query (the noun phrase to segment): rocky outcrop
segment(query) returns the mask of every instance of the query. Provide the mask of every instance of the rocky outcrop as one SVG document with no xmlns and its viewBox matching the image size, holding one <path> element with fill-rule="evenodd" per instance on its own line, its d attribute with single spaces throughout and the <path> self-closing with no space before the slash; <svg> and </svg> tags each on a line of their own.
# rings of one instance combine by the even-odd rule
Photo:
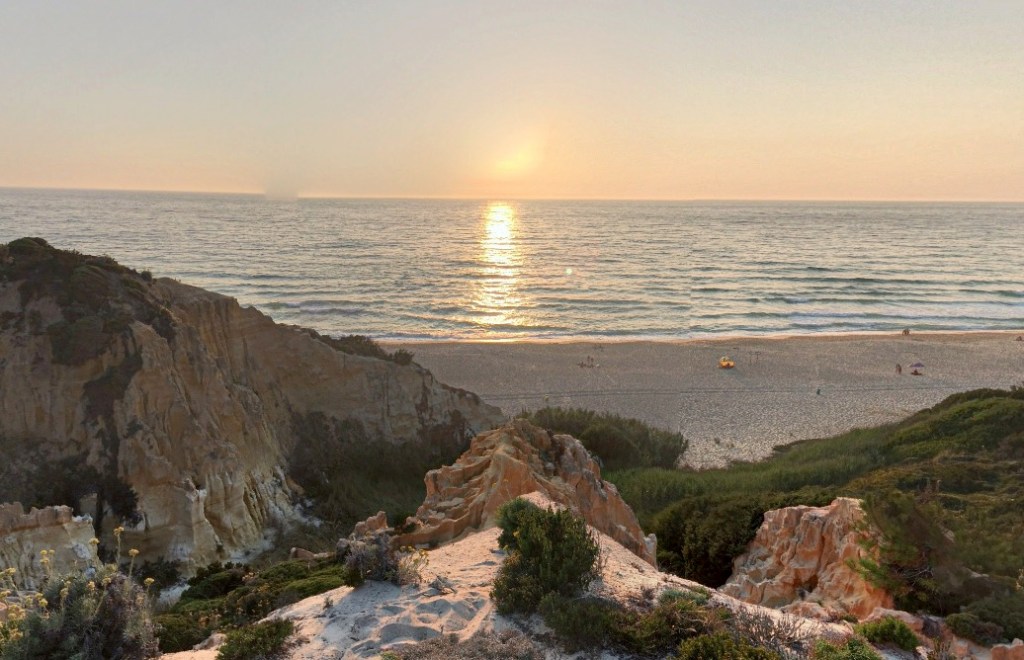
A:
<svg viewBox="0 0 1024 660">
<path fill-rule="evenodd" d="M 735 560 L 733 574 L 721 591 L 750 603 L 779 608 L 803 616 L 828 618 L 847 613 L 862 619 L 878 607 L 892 608 L 892 598 L 885 591 L 869 584 L 850 564 L 868 555 L 861 543 L 870 532 L 865 531 L 865 515 L 857 499 L 839 498 L 826 507 L 795 506 L 766 512 L 763 521 L 746 553 Z"/>
<path fill-rule="evenodd" d="M 469 449 L 453 465 L 430 471 L 425 478 L 427 496 L 415 516 L 409 518 L 406 525 L 416 529 L 399 536 L 397 542 L 402 545 L 437 545 L 491 525 L 496 511 L 502 504 L 516 497 L 536 491 L 582 516 L 588 523 L 617 541 L 650 564 L 655 565 L 655 541 L 653 535 L 645 538 L 632 510 L 622 499 L 613 485 L 601 479 L 600 468 L 578 440 L 568 435 L 553 435 L 522 420 L 516 420 L 498 429 L 483 433 L 474 438 Z"/>
<path fill-rule="evenodd" d="M 358 427 L 367 441 L 397 444 L 443 443 L 462 447 L 474 433 L 496 426 L 502 419 L 499 409 L 482 403 L 475 395 L 443 385 L 419 365 L 342 352 L 310 331 L 277 324 L 257 310 L 240 306 L 234 299 L 168 280 L 153 281 L 110 260 L 55 250 L 38 239 L 22 239 L 0 247 L 0 447 L 11 462 L 0 480 L 0 502 L 8 479 L 46 481 L 46 474 L 29 474 L 40 465 L 65 465 L 72 476 L 88 468 L 102 488 L 98 518 L 111 508 L 122 482 L 138 493 L 138 525 L 129 525 L 122 541 L 141 550 L 143 559 L 161 556 L 201 565 L 261 544 L 268 523 L 293 519 L 293 486 L 287 466 L 297 443 L 319 424 Z M 109 515 L 99 531 L 106 542 L 114 520 Z"/>
<path fill-rule="evenodd" d="M 42 578 L 49 572 L 59 575 L 74 569 L 98 564 L 96 546 L 90 542 L 93 538 L 92 521 L 87 517 L 74 517 L 69 507 L 62 506 L 32 509 L 27 514 L 20 503 L 0 504 L 0 568 L 16 568 L 15 581 L 22 589 L 34 589 L 38 587 Z M 53 554 L 45 559 L 42 553 L 44 550 Z"/>
<path fill-rule="evenodd" d="M 1012 644 L 1001 644 L 997 645 L 992 648 L 992 660 L 1024 660 L 1024 641 L 1018 639 L 1014 639 Z"/>
</svg>

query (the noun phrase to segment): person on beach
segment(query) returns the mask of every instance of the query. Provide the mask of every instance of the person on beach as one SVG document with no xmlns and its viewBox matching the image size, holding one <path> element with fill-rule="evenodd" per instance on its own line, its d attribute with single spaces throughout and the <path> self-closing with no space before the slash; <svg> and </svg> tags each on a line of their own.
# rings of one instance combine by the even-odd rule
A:
<svg viewBox="0 0 1024 660">
<path fill-rule="evenodd" d="M 897 375 L 901 375 L 902 373 L 902 369 L 901 364 L 897 363 L 896 367 L 896 371 Z"/>
</svg>

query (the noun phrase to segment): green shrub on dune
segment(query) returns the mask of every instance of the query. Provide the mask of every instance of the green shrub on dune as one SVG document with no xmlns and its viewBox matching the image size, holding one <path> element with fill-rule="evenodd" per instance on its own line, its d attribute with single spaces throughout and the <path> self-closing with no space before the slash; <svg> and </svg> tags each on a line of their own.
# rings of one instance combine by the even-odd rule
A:
<svg viewBox="0 0 1024 660">
<path fill-rule="evenodd" d="M 492 596 L 500 613 L 532 613 L 543 599 L 549 592 L 572 598 L 582 592 L 596 576 L 596 565 L 600 551 L 598 543 L 585 522 L 568 511 L 543 510 L 533 505 L 523 506 L 523 500 L 514 500 L 503 506 L 497 518 L 508 542 L 506 549 L 509 553 L 494 582 Z M 514 515 L 509 513 L 509 507 L 517 511 Z"/>
<path fill-rule="evenodd" d="M 597 455 L 606 469 L 622 469 L 634 467 L 649 467 L 674 468 L 680 455 L 686 450 L 687 443 L 681 434 L 654 428 L 638 420 L 607 413 L 600 413 L 590 410 L 574 408 L 548 407 L 526 415 L 532 423 L 556 433 L 566 433 L 580 440 L 588 450 Z"/>
<path fill-rule="evenodd" d="M 823 505 L 840 495 L 865 499 L 869 519 L 884 532 L 880 564 L 863 566 L 866 575 L 894 592 L 900 607 L 947 615 L 965 608 L 983 621 L 1003 627 L 1007 638 L 1024 633 L 1020 622 L 1024 595 L 1013 589 L 1024 555 L 1024 511 L 1016 504 L 1024 500 L 1024 388 L 1008 390 L 981 390 L 956 395 L 897 424 L 857 430 L 832 438 L 799 442 L 781 448 L 767 461 L 705 471 L 636 468 L 605 471 L 604 477 L 617 485 L 624 499 L 634 508 L 643 526 L 659 537 L 659 560 L 668 570 L 716 587 L 731 574 L 733 559 L 745 550 L 767 510 L 796 504 Z"/>
</svg>

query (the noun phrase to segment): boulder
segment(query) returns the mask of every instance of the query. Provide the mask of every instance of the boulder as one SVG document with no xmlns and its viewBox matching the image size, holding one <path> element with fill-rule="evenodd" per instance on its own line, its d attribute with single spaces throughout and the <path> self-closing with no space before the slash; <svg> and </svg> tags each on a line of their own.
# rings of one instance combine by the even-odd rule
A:
<svg viewBox="0 0 1024 660">
<path fill-rule="evenodd" d="M 467 451 L 452 465 L 428 472 L 425 478 L 427 494 L 417 513 L 406 521 L 406 528 L 415 528 L 396 537 L 399 545 L 424 546 L 441 544 L 492 525 L 496 510 L 507 501 L 535 491 L 566 507 L 652 565 L 656 564 L 654 536 L 645 537 L 632 510 L 622 499 L 614 485 L 602 480 L 599 466 L 577 439 L 567 435 L 552 434 L 523 420 L 515 420 L 503 427 L 476 435 Z"/>
<path fill-rule="evenodd" d="M 892 608 L 892 597 L 883 590 L 868 583 L 851 565 L 869 555 L 862 543 L 874 534 L 867 526 L 864 512 L 858 499 L 838 498 L 826 507 L 795 506 L 766 512 L 763 521 L 746 553 L 735 559 L 733 574 L 721 591 L 747 602 L 784 609 L 797 608 L 800 601 L 809 601 L 821 605 L 824 611 L 832 611 L 864 618 L 877 608 Z"/>
</svg>

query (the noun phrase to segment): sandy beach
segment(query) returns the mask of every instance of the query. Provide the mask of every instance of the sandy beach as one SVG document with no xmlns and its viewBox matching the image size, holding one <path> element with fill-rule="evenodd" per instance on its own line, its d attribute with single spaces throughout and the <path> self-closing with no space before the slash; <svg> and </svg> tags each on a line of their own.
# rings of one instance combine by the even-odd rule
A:
<svg viewBox="0 0 1024 660">
<path fill-rule="evenodd" d="M 913 333 L 909 335 L 829 335 L 652 342 L 494 343 L 443 343 L 393 344 L 415 352 L 415 359 L 447 384 L 473 391 L 510 414 L 550 405 L 583 407 L 635 417 L 657 426 L 683 432 L 691 443 L 684 462 L 695 467 L 709 467 L 736 460 L 758 460 L 768 456 L 774 446 L 896 420 L 936 403 L 952 393 L 982 387 L 1006 388 L 1024 383 L 1024 341 L 1015 341 L 1018 332 L 951 334 Z M 719 357 L 728 355 L 737 365 L 729 371 L 718 367 Z M 912 375 L 912 364 L 923 363 L 920 376 Z"/>
</svg>

